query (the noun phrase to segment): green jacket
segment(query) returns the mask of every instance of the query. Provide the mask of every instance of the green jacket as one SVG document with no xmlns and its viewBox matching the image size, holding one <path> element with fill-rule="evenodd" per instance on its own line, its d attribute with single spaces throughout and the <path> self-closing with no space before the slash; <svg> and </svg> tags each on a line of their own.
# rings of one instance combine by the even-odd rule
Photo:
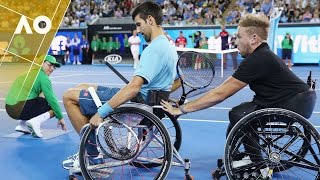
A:
<svg viewBox="0 0 320 180">
<path fill-rule="evenodd" d="M 282 49 L 293 49 L 293 40 L 291 44 L 289 43 L 290 41 L 290 39 L 284 38 L 281 44 L 282 45 Z"/>
<path fill-rule="evenodd" d="M 37 69 L 32 69 L 29 73 L 27 72 L 24 73 L 18 76 L 18 77 L 13 83 L 7 95 L 5 100 L 6 104 L 10 105 L 14 105 L 18 103 L 20 101 L 24 101 L 36 98 L 43 92 L 44 95 L 46 100 L 47 100 L 57 119 L 62 119 L 63 117 L 59 104 L 59 103 L 53 91 L 52 85 L 48 75 L 44 72 L 41 67 L 41 70 Z"/>
</svg>

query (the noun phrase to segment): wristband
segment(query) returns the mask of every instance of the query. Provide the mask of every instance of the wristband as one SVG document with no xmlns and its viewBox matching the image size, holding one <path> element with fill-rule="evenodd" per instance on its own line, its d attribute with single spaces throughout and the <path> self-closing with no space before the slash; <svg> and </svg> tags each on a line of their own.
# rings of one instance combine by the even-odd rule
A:
<svg viewBox="0 0 320 180">
<path fill-rule="evenodd" d="M 181 114 L 187 114 L 187 113 L 184 109 L 184 105 L 181 105 L 181 107 L 180 105 L 178 109 L 183 113 Z"/>
<path fill-rule="evenodd" d="M 109 102 L 107 102 L 104 104 L 99 108 L 98 109 L 98 113 L 101 118 L 106 118 L 104 117 L 108 116 L 109 113 L 113 111 L 112 107 L 107 103 Z"/>
</svg>

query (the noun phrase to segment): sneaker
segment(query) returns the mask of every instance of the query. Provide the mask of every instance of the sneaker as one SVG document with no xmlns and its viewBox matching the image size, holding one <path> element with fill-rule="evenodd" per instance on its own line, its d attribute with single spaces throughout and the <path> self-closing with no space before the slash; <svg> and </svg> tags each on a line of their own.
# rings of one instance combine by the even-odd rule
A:
<svg viewBox="0 0 320 180">
<path fill-rule="evenodd" d="M 30 134 L 31 132 L 28 128 L 25 122 L 26 121 L 19 120 L 19 122 L 16 127 L 15 130 L 15 131 L 24 133 L 25 134 Z"/>
<path fill-rule="evenodd" d="M 249 156 L 247 156 L 238 161 L 233 161 L 232 164 L 233 168 L 236 168 L 247 165 L 252 163 L 252 162 Z"/>
<path fill-rule="evenodd" d="M 74 169 L 79 168 L 80 168 L 79 160 L 79 156 L 77 152 L 76 154 L 73 155 L 68 157 L 67 159 L 62 162 L 62 165 L 64 169 L 69 170 L 72 166 Z M 103 164 L 104 162 L 103 158 L 102 157 L 104 156 L 100 155 L 96 157 L 90 157 L 90 156 L 88 157 L 90 165 L 92 165 Z"/>
<path fill-rule="evenodd" d="M 103 164 L 104 162 L 103 157 L 104 156 L 100 155 L 96 157 L 88 157 L 90 165 L 92 165 Z"/>
<path fill-rule="evenodd" d="M 39 138 L 42 138 L 43 136 L 41 132 L 40 123 L 30 120 L 26 121 L 26 124 L 29 129 L 31 132 L 32 136 Z"/>
<path fill-rule="evenodd" d="M 75 154 L 71 156 L 67 157 L 67 159 L 62 162 L 62 164 L 63 168 L 68 170 L 72 167 L 74 167 L 75 162 L 79 160 L 79 157 L 77 152 L 76 154 Z"/>
<path fill-rule="evenodd" d="M 81 65 L 82 63 L 78 61 L 77 64 L 77 65 Z"/>
</svg>

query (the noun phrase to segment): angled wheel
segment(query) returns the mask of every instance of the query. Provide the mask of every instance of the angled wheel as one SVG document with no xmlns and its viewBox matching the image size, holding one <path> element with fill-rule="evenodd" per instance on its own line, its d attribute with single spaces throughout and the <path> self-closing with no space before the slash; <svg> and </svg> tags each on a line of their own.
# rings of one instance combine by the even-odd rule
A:
<svg viewBox="0 0 320 180">
<path fill-rule="evenodd" d="M 172 156 L 172 144 L 168 133 L 166 129 L 157 117 L 153 114 L 140 108 L 131 106 L 121 106 L 106 118 L 105 118 L 103 123 L 95 130 L 89 128 L 85 131 L 81 140 L 79 155 L 79 160 L 82 174 L 86 180 L 97 179 L 165 179 L 166 176 L 171 166 Z M 98 156 L 89 155 L 88 151 L 86 147 L 87 143 L 93 145 L 100 151 L 98 157 L 103 157 L 103 162 L 96 164 L 91 160 Z M 90 141 L 89 135 L 92 130 L 97 134 L 97 140 L 94 142 Z M 150 163 L 158 164 L 156 166 L 151 168 L 143 165 Z"/>
<path fill-rule="evenodd" d="M 229 179 L 238 179 L 253 178 L 257 179 L 261 178 L 282 179 L 319 179 L 320 157 L 320 149 L 319 134 L 312 124 L 303 117 L 296 113 L 287 110 L 276 108 L 267 108 L 251 113 L 240 120 L 231 131 L 228 136 L 225 151 L 224 161 L 225 165 L 226 173 Z"/>
</svg>

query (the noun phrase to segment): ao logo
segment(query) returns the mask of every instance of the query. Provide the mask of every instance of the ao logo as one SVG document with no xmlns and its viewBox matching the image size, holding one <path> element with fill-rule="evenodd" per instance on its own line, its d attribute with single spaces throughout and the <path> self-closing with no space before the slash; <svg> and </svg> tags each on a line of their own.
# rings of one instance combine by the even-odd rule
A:
<svg viewBox="0 0 320 180">
<path fill-rule="evenodd" d="M 39 34 L 45 34 L 49 32 L 52 26 L 51 20 L 46 16 L 39 16 L 35 18 L 33 22 L 33 29 Z M 26 16 L 21 16 L 20 20 L 16 29 L 14 33 L 15 34 L 21 34 L 22 29 L 24 28 L 27 34 L 33 34 L 33 33 L 27 20 Z M 43 24 L 43 22 L 47 25 L 44 27 L 40 27 L 40 23 L 42 22 Z"/>
<path fill-rule="evenodd" d="M 119 55 L 115 54 L 111 54 L 107 56 L 104 58 L 104 61 L 106 61 L 111 64 L 116 64 L 121 62 L 122 61 L 122 57 Z"/>
<path fill-rule="evenodd" d="M 67 39 L 68 38 L 62 35 L 57 35 L 59 36 L 56 36 L 53 40 L 51 44 L 51 49 L 54 55 L 55 53 L 55 55 L 59 54 L 60 51 L 64 51 L 65 49 L 65 44 Z"/>
</svg>

